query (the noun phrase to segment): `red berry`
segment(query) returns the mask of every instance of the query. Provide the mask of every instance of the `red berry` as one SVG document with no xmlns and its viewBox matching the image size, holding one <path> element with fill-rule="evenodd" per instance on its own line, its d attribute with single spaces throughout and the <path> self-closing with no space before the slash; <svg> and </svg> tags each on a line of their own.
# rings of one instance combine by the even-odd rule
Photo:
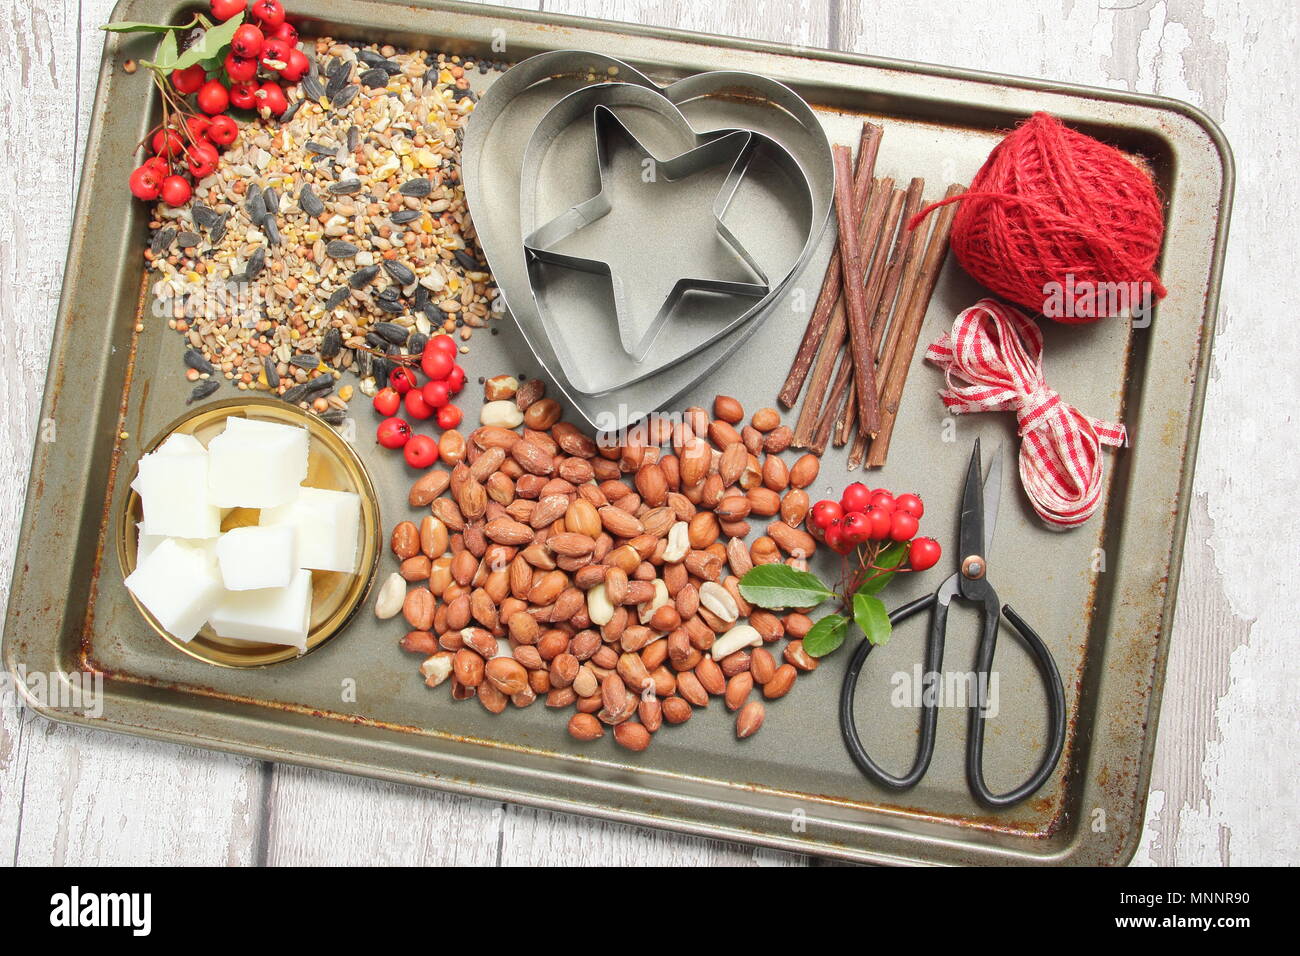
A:
<svg viewBox="0 0 1300 956">
<path fill-rule="evenodd" d="M 411 427 L 405 420 L 395 417 L 389 417 L 380 423 L 377 429 L 377 442 L 387 448 L 394 449 L 401 448 L 406 445 L 411 436 Z"/>
<path fill-rule="evenodd" d="M 267 27 L 272 28 L 276 27 L 285 22 L 285 10 L 279 0 L 255 0 L 252 6 L 251 13 L 252 17 Z"/>
<path fill-rule="evenodd" d="M 204 84 L 198 92 L 197 101 L 201 110 L 209 115 L 213 115 L 225 112 L 230 103 L 229 91 L 220 81 L 213 79 Z"/>
<path fill-rule="evenodd" d="M 411 437 L 404 448 L 404 456 L 408 465 L 414 468 L 426 468 L 437 462 L 439 457 L 438 445 L 430 436 L 421 434 Z M 411 392 L 412 396 L 419 393 Z"/>
<path fill-rule="evenodd" d="M 205 143 L 198 143 L 191 146 L 187 152 L 187 166 L 192 176 L 197 180 L 203 179 L 212 174 L 215 170 L 219 161 L 219 156 L 215 146 Z"/>
<path fill-rule="evenodd" d="M 211 125 L 211 120 L 209 117 L 200 115 L 193 115 L 186 118 L 185 123 L 188 132 L 192 140 L 202 142 L 208 139 Z"/>
<path fill-rule="evenodd" d="M 450 335 L 444 334 L 438 334 L 429 339 L 425 346 L 424 352 L 427 353 L 431 350 L 444 350 L 454 357 L 459 351 L 454 339 Z"/>
<path fill-rule="evenodd" d="M 444 430 L 456 428 L 461 422 L 462 418 L 462 414 L 459 408 L 454 405 L 449 404 L 442 407 L 437 410 L 437 424 Z"/>
<path fill-rule="evenodd" d="M 412 418 L 419 420 L 426 420 L 434 416 L 435 410 L 425 402 L 422 392 L 418 389 L 411 389 L 404 394 L 404 401 L 405 409 Z"/>
<path fill-rule="evenodd" d="M 238 135 L 238 126 L 232 118 L 224 113 L 213 117 L 208 128 L 208 137 L 219 146 L 229 146 L 235 141 Z"/>
<path fill-rule="evenodd" d="M 390 386 L 403 396 L 418 385 L 414 375 L 409 368 L 399 366 L 391 371 L 389 381 Z"/>
<path fill-rule="evenodd" d="M 870 490 L 860 482 L 854 482 L 846 487 L 843 492 L 840 503 L 845 513 L 856 511 L 864 511 L 870 502 Z"/>
<path fill-rule="evenodd" d="M 829 527 L 831 523 L 843 517 L 843 509 L 838 502 L 827 500 L 821 500 L 814 505 L 811 512 L 811 520 L 814 525 L 824 531 Z"/>
<path fill-rule="evenodd" d="M 288 100 L 283 90 L 276 82 L 268 81 L 261 84 L 256 93 L 256 105 L 259 110 L 268 110 L 271 116 L 280 117 L 288 108 Z"/>
<path fill-rule="evenodd" d="M 225 71 L 232 82 L 246 82 L 252 80 L 257 76 L 258 62 L 255 57 L 244 57 L 237 55 L 233 50 L 225 56 L 224 65 Z"/>
<path fill-rule="evenodd" d="M 453 356 L 444 349 L 439 348 L 435 349 L 426 348 L 422 355 L 421 365 L 424 372 L 431 380 L 445 380 L 456 365 Z"/>
<path fill-rule="evenodd" d="M 373 400 L 373 405 L 377 413 L 387 418 L 395 415 L 401 406 L 401 397 L 395 388 L 387 387 L 377 392 Z"/>
<path fill-rule="evenodd" d="M 422 392 L 425 403 L 432 408 L 437 409 L 444 407 L 450 402 L 450 391 L 446 381 L 432 381 L 424 384 Z"/>
<path fill-rule="evenodd" d="M 299 34 L 296 28 L 286 20 L 273 28 L 269 28 L 269 24 L 264 23 L 264 32 L 267 36 L 271 36 L 286 40 L 292 45 L 296 45 L 299 40 Z"/>
<path fill-rule="evenodd" d="M 166 129 L 160 129 L 154 133 L 151 139 L 151 147 L 155 154 L 169 158 L 177 157 L 183 153 L 185 148 L 185 142 L 179 131 L 170 127 Z"/>
<path fill-rule="evenodd" d="M 129 187 L 131 192 L 136 198 L 147 201 L 153 201 L 159 197 L 161 190 L 161 183 L 166 173 L 160 175 L 155 167 L 150 165 L 155 160 L 151 160 L 134 170 L 129 177 Z"/>
<path fill-rule="evenodd" d="M 445 381 L 451 394 L 458 394 L 463 388 L 465 383 L 466 377 L 464 370 L 461 366 L 456 365 L 448 375 Z"/>
<path fill-rule="evenodd" d="M 841 521 L 835 521 L 825 529 L 825 538 L 826 544 L 839 554 L 843 555 L 852 550 L 853 544 L 847 540 Z"/>
<path fill-rule="evenodd" d="M 255 59 L 259 58 L 265 46 L 265 37 L 261 30 L 253 24 L 245 23 L 236 29 L 230 43 L 231 51 L 236 57 Z"/>
<path fill-rule="evenodd" d="M 164 202 L 172 206 L 179 206 L 189 201 L 192 194 L 191 184 L 184 178 L 178 175 L 170 175 L 161 182 L 161 196 Z"/>
<path fill-rule="evenodd" d="M 869 508 L 865 513 L 870 525 L 869 539 L 873 541 L 883 541 L 889 537 L 892 526 L 892 520 L 890 512 L 875 508 Z"/>
<path fill-rule="evenodd" d="M 171 74 L 172 84 L 181 95 L 189 95 L 198 91 L 206 79 L 206 71 L 201 64 L 195 64 L 182 70 L 173 70 Z"/>
<path fill-rule="evenodd" d="M 253 109 L 257 104 L 256 96 L 258 87 L 254 81 L 234 82 L 230 87 L 229 96 L 231 105 L 240 109 Z"/>
<path fill-rule="evenodd" d="M 931 538 L 916 538 L 909 544 L 908 561 L 914 571 L 924 571 L 934 566 L 941 556 L 941 549 L 939 544 Z"/>
<path fill-rule="evenodd" d="M 872 528 L 872 523 L 864 513 L 855 511 L 844 515 L 840 523 L 840 528 L 844 539 L 855 546 L 863 543 L 869 540 Z"/>
<path fill-rule="evenodd" d="M 881 488 L 872 493 L 870 502 L 873 507 L 883 510 L 893 512 L 896 508 L 896 500 L 888 490 Z"/>
<path fill-rule="evenodd" d="M 282 39 L 273 37 L 264 41 L 261 48 L 260 59 L 261 65 L 266 68 L 278 72 L 287 65 L 293 45 Z"/>
<path fill-rule="evenodd" d="M 895 510 L 905 512 L 913 516 L 918 519 L 922 517 L 924 513 L 924 508 L 922 500 L 917 496 L 913 494 L 904 494 L 897 497 L 894 504 Z"/>
<path fill-rule="evenodd" d="M 897 542 L 907 541 L 915 535 L 919 528 L 919 523 L 915 516 L 902 511 L 896 511 L 892 514 L 890 535 L 891 539 Z"/>
<path fill-rule="evenodd" d="M 246 0 L 211 0 L 211 10 L 214 18 L 220 22 L 224 22 L 245 11 Z"/>
<path fill-rule="evenodd" d="M 159 184 L 166 176 L 170 174 L 171 168 L 169 163 L 165 158 L 158 156 L 154 156 L 147 160 L 142 167 L 152 169 Z"/>
<path fill-rule="evenodd" d="M 295 47 L 290 49 L 286 64 L 280 71 L 281 78 L 290 83 L 297 83 L 309 71 L 311 64 L 307 56 L 300 50 Z"/>
</svg>

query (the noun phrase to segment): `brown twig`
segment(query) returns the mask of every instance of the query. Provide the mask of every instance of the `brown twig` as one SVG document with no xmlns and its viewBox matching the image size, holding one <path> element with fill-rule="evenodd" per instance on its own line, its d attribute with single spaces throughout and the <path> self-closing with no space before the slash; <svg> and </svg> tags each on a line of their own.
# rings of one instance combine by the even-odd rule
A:
<svg viewBox="0 0 1300 956">
<path fill-rule="evenodd" d="M 792 408 L 797 400 L 822 341 L 841 287 L 841 263 L 838 245 L 832 253 L 816 304 L 784 385 L 778 395 L 778 399 L 785 408 Z M 860 135 L 852 195 L 855 206 L 855 222 L 864 215 L 883 129 L 873 124 L 864 123 Z"/>
<path fill-rule="evenodd" d="M 881 467 L 885 463 L 900 401 L 925 315 L 947 252 L 949 236 L 957 205 L 951 204 L 941 209 L 929 237 L 916 283 L 911 288 L 905 311 L 897 314 L 904 324 L 886 374 L 881 404 L 882 418 L 880 431 L 872 441 L 866 462 L 867 467 Z M 951 185 L 945 194 L 945 200 L 964 192 L 965 186 Z"/>
<path fill-rule="evenodd" d="M 839 352 L 847 336 L 847 313 L 842 295 L 836 300 L 813 368 L 803 406 L 796 421 L 793 440 L 795 447 L 808 447 L 813 439 L 827 395 L 827 391 Z M 872 185 L 860 231 L 861 241 L 878 230 L 884 214 L 885 202 L 892 190 L 893 179 L 876 180 Z"/>
<path fill-rule="evenodd" d="M 874 436 L 881 426 L 874 364 L 870 352 L 870 329 L 864 303 L 864 268 L 862 247 L 856 223 L 853 218 L 851 153 L 848 147 L 837 145 L 832 149 L 837 193 L 845 198 L 836 202 L 843 291 L 849 336 L 849 344 L 853 357 L 853 373 L 860 428 Z"/>
</svg>

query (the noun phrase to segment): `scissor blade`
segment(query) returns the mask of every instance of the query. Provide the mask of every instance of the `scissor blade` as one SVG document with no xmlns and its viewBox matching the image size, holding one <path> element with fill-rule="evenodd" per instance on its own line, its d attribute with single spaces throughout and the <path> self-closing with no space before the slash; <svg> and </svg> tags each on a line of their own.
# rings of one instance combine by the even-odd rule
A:
<svg viewBox="0 0 1300 956">
<path fill-rule="evenodd" d="M 962 497 L 961 512 L 959 527 L 959 553 L 956 558 L 959 568 L 966 557 L 983 554 L 985 537 L 984 532 L 984 510 L 980 442 L 976 439 L 966 476 Z"/>
<path fill-rule="evenodd" d="M 1000 499 L 1002 479 L 1002 445 L 995 450 L 983 487 L 984 523 L 985 527 L 983 540 L 984 546 L 983 554 L 987 558 L 991 552 L 993 538 L 996 526 Z"/>
</svg>

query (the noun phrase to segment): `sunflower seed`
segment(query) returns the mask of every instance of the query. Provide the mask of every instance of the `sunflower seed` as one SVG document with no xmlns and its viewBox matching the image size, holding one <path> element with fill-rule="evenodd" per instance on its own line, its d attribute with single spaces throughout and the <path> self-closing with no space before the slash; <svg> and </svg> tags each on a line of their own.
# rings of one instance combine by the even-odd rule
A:
<svg viewBox="0 0 1300 956">
<path fill-rule="evenodd" d="M 226 234 L 230 211 L 223 212 L 210 231 L 209 237 L 211 242 L 214 246 L 219 244 Z"/>
<path fill-rule="evenodd" d="M 309 184 L 304 184 L 298 196 L 298 202 L 301 209 L 310 216 L 321 216 L 325 211 L 325 207 L 322 201 L 316 195 Z"/>
<path fill-rule="evenodd" d="M 419 332 L 413 332 L 408 340 L 407 345 L 409 353 L 413 355 L 418 355 L 422 353 L 429 340 L 429 336 Z"/>
<path fill-rule="evenodd" d="M 405 344 L 408 337 L 408 330 L 402 326 L 392 322 L 380 321 L 373 326 L 374 331 L 389 343 L 397 345 Z"/>
<path fill-rule="evenodd" d="M 268 216 L 264 220 L 262 225 L 267 238 L 268 244 L 272 246 L 280 246 L 282 239 L 276 220 Z"/>
<path fill-rule="evenodd" d="M 312 141 L 308 141 L 304 146 L 307 151 L 315 155 L 326 156 L 333 156 L 336 151 L 335 147 L 329 146 Z"/>
<path fill-rule="evenodd" d="M 255 184 L 248 186 L 244 205 L 251 221 L 255 224 L 259 224 L 267 212 L 263 201 L 261 188 Z"/>
<path fill-rule="evenodd" d="M 379 299 L 388 302 L 396 302 L 400 297 L 400 290 L 392 286 L 388 286 L 381 291 L 378 295 Z"/>
<path fill-rule="evenodd" d="M 303 400 L 307 397 L 307 383 L 303 383 L 292 387 L 287 390 L 280 396 L 282 400 L 290 404 L 296 404 Z"/>
<path fill-rule="evenodd" d="M 342 76 L 346 79 L 350 75 L 351 69 L 351 64 L 340 56 L 333 58 L 327 66 L 325 72 L 328 77 Z"/>
<path fill-rule="evenodd" d="M 404 209 L 393 213 L 390 217 L 390 221 L 399 225 L 411 222 L 421 217 L 422 213 L 418 210 Z"/>
<path fill-rule="evenodd" d="M 337 356 L 341 348 L 342 340 L 340 331 L 336 328 L 331 327 L 324 335 L 320 347 L 320 354 L 322 359 L 326 361 L 331 361 Z"/>
<path fill-rule="evenodd" d="M 346 420 L 347 416 L 345 411 L 341 409 L 330 409 L 325 412 L 320 414 L 320 418 L 327 423 L 333 426 L 342 425 Z"/>
<path fill-rule="evenodd" d="M 383 267 L 393 279 L 403 287 L 410 285 L 416 281 L 416 275 L 409 267 L 402 263 L 395 260 L 384 260 Z"/>
<path fill-rule="evenodd" d="M 355 84 L 349 84 L 331 95 L 331 106 L 336 109 L 340 109 L 349 105 L 359 92 L 359 87 Z"/>
<path fill-rule="evenodd" d="M 467 271 L 483 271 L 483 268 L 473 256 L 463 250 L 455 250 L 454 255 L 457 262 Z"/>
<path fill-rule="evenodd" d="M 350 258 L 356 255 L 359 250 L 358 246 L 344 240 L 336 239 L 329 242 L 326 246 L 326 254 L 333 259 L 341 259 Z"/>
<path fill-rule="evenodd" d="M 309 354 L 296 354 L 289 359 L 289 364 L 310 371 L 314 370 L 319 367 L 320 363 L 318 359 L 314 356 Z"/>
<path fill-rule="evenodd" d="M 280 377 L 274 359 L 269 356 L 263 357 L 263 367 L 268 386 L 273 389 L 278 388 L 280 381 Z"/>
<path fill-rule="evenodd" d="M 190 348 L 184 354 L 184 365 L 201 373 L 210 374 L 216 374 L 216 369 L 201 352 L 196 349 Z"/>
<path fill-rule="evenodd" d="M 332 311 L 340 306 L 347 298 L 349 294 L 349 288 L 346 286 L 340 286 L 330 295 L 325 304 L 325 311 Z"/>
<path fill-rule="evenodd" d="M 280 197 L 277 191 L 272 187 L 267 187 L 262 194 L 263 205 L 266 211 L 270 215 L 277 215 L 280 210 Z"/>
<path fill-rule="evenodd" d="M 211 395 L 219 388 L 221 383 L 219 379 L 210 379 L 198 383 L 192 390 L 186 402 L 187 405 L 205 398 Z"/>
<path fill-rule="evenodd" d="M 195 224 L 202 228 L 210 230 L 217 222 L 219 218 L 218 214 L 210 208 L 203 204 L 195 202 L 191 209 L 191 214 Z"/>
<path fill-rule="evenodd" d="M 357 270 L 349 278 L 348 283 L 351 288 L 358 289 L 363 288 L 376 278 L 379 271 L 379 266 L 368 266 Z"/>
<path fill-rule="evenodd" d="M 302 78 L 301 87 L 306 97 L 316 102 L 325 95 L 325 89 L 317 76 L 310 74 Z"/>
<path fill-rule="evenodd" d="M 156 256 L 160 254 L 170 247 L 175 238 L 177 231 L 174 227 L 166 227 L 155 234 L 151 242 L 151 252 Z"/>
<path fill-rule="evenodd" d="M 353 195 L 362 191 L 363 185 L 359 179 L 353 178 L 354 179 L 345 180 L 334 183 L 329 186 L 328 190 L 331 194 L 338 195 Z"/>
<path fill-rule="evenodd" d="M 361 139 L 359 128 L 354 125 L 349 127 L 347 134 L 347 147 L 349 152 L 354 152 L 360 147 Z"/>
<path fill-rule="evenodd" d="M 399 191 L 402 195 L 410 197 L 421 197 L 428 196 L 432 190 L 432 184 L 428 178 L 417 178 L 408 181 L 399 187 Z"/>
<path fill-rule="evenodd" d="M 371 67 L 375 67 L 387 61 L 385 57 L 375 51 L 363 48 L 357 51 L 357 58 L 363 63 Z"/>
<path fill-rule="evenodd" d="M 178 246 L 182 249 L 186 249 L 196 247 L 201 241 L 201 236 L 197 233 L 190 231 L 179 232 L 176 238 Z"/>
<path fill-rule="evenodd" d="M 386 358 L 379 356 L 371 356 L 371 373 L 377 382 L 387 383 L 392 367 L 391 363 Z"/>
<path fill-rule="evenodd" d="M 373 68 L 367 70 L 361 74 L 359 78 L 362 85 L 372 89 L 386 87 L 388 82 L 388 75 L 386 71 L 378 68 Z"/>
<path fill-rule="evenodd" d="M 265 247 L 259 246 L 253 253 L 248 262 L 244 275 L 245 281 L 252 281 L 262 272 L 265 267 L 266 253 Z"/>
<path fill-rule="evenodd" d="M 297 98 L 293 102 L 281 116 L 279 121 L 281 125 L 289 123 L 296 115 L 299 110 L 306 101 L 304 98 Z"/>
<path fill-rule="evenodd" d="M 347 84 L 348 76 L 344 73 L 338 73 L 328 78 L 325 88 L 325 95 L 332 101 L 339 91 L 343 89 Z"/>
</svg>

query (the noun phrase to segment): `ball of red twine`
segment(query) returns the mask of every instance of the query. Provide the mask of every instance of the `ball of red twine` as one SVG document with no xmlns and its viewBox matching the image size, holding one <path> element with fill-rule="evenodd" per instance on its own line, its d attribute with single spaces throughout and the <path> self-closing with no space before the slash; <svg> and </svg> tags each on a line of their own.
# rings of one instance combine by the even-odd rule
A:
<svg viewBox="0 0 1300 956">
<path fill-rule="evenodd" d="M 1048 310 L 1052 318 L 1071 323 L 1089 322 L 1107 313 L 1108 296 L 1097 293 L 1122 286 L 1128 291 L 1163 297 L 1167 292 L 1153 268 L 1162 243 L 1164 224 L 1160 200 L 1149 176 L 1115 148 L 1069 128 L 1048 113 L 1033 114 L 994 148 L 965 193 L 929 206 L 912 219 L 911 226 L 939 206 L 960 201 L 951 232 L 951 248 L 962 267 L 988 289 L 1035 312 L 1043 312 L 1054 292 L 1066 307 Z M 1085 308 L 1082 296 L 1092 298 Z"/>
</svg>

